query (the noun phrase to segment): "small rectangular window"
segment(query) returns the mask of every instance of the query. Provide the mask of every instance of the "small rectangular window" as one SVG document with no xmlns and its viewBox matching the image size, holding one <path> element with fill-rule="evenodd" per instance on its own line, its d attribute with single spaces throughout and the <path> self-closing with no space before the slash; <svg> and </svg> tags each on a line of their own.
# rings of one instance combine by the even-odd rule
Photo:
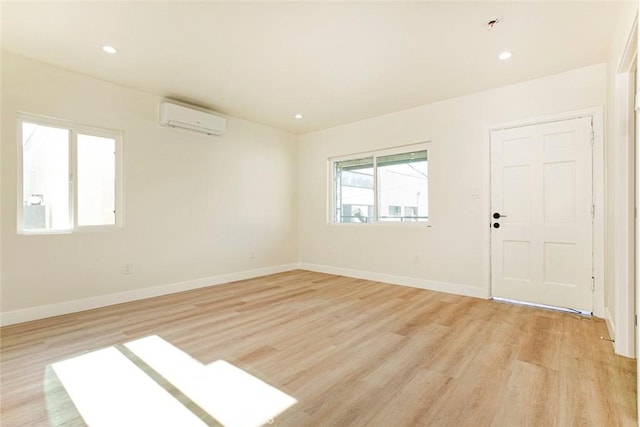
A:
<svg viewBox="0 0 640 427">
<path fill-rule="evenodd" d="M 119 209 L 120 185 L 119 172 L 121 133 L 103 130 L 54 120 L 29 117 L 19 119 L 19 138 L 22 172 L 19 177 L 22 194 L 18 211 L 18 230 L 27 233 L 40 233 L 77 230 L 88 227 L 102 227 L 119 225 L 121 216 Z"/>
<path fill-rule="evenodd" d="M 333 169 L 333 222 L 338 223 L 408 222 L 421 222 L 428 221 L 428 154 L 427 145 L 423 143 L 418 145 L 403 147 L 347 158 L 332 160 Z"/>
</svg>

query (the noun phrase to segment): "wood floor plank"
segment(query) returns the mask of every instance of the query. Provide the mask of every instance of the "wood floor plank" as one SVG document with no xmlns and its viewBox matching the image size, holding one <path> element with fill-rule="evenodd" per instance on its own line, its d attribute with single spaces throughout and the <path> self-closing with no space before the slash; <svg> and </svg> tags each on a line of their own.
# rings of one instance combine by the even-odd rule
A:
<svg viewBox="0 0 640 427">
<path fill-rule="evenodd" d="M 51 375 L 51 364 L 156 334 L 206 366 L 218 360 L 226 361 L 296 399 L 297 403 L 273 420 L 273 425 L 288 426 L 543 426 L 636 426 L 636 361 L 614 355 L 611 344 L 598 338 L 607 333 L 603 320 L 339 276 L 298 270 L 0 328 L 0 425 L 5 426 L 85 425 L 63 385 Z"/>
<path fill-rule="evenodd" d="M 519 361 L 514 364 L 510 377 L 505 395 L 505 401 L 510 403 L 501 406 L 494 417 L 493 426 L 521 425 L 534 426 L 560 426 L 557 416 L 560 412 L 558 372 L 545 367 Z"/>
</svg>

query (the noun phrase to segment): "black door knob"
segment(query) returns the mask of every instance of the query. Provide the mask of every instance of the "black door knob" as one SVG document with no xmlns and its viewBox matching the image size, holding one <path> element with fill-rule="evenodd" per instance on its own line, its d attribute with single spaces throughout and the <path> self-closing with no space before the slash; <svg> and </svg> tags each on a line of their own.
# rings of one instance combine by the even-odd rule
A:
<svg viewBox="0 0 640 427">
<path fill-rule="evenodd" d="M 496 212 L 493 214 L 493 218 L 495 219 L 499 219 L 501 217 L 500 213 Z"/>
<path fill-rule="evenodd" d="M 500 224 L 496 222 L 496 223 L 493 224 L 493 227 L 497 229 L 498 228 L 500 228 Z"/>
</svg>

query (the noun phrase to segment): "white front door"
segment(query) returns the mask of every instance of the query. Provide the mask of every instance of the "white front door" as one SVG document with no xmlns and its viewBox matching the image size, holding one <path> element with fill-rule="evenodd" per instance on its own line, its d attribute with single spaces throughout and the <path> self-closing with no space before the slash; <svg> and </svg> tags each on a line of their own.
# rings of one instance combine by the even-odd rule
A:
<svg viewBox="0 0 640 427">
<path fill-rule="evenodd" d="M 593 139 L 591 118 L 580 118 L 491 132 L 491 252 L 492 296 L 508 299 L 592 312 L 593 304 L 592 279 L 592 155 Z"/>
</svg>

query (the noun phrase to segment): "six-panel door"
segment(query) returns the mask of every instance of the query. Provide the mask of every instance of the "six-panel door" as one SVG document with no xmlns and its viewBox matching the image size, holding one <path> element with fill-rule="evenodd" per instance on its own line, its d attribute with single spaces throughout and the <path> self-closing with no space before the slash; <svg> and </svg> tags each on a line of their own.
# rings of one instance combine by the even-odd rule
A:
<svg viewBox="0 0 640 427">
<path fill-rule="evenodd" d="M 491 132 L 491 183 L 492 229 L 491 234 L 492 296 L 568 308 L 591 312 L 593 307 L 592 284 L 592 132 L 591 117 L 568 120 Z"/>
</svg>

